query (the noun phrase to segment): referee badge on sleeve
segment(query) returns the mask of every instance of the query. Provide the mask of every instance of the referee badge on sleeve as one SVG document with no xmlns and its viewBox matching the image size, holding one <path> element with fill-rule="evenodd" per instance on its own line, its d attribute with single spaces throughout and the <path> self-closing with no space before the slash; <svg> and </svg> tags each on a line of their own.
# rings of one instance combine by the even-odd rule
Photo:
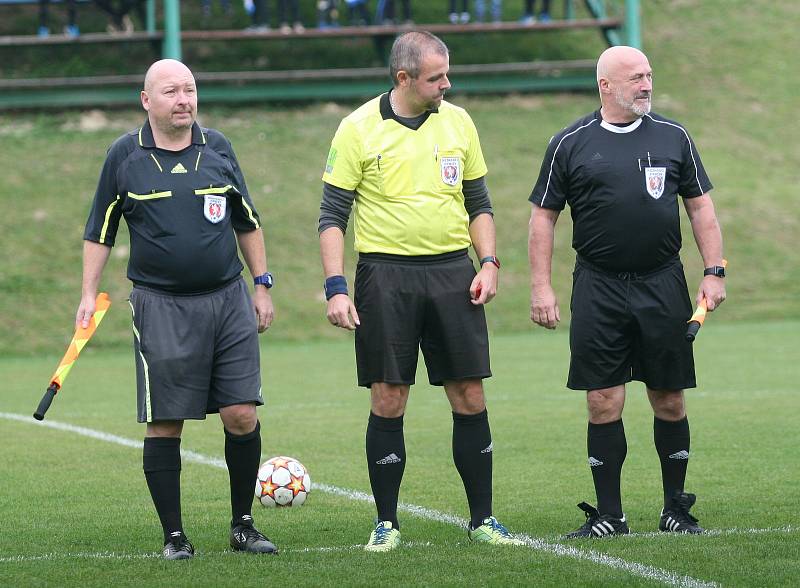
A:
<svg viewBox="0 0 800 588">
<path fill-rule="evenodd" d="M 659 199 L 664 191 L 666 175 L 666 167 L 645 167 L 645 174 L 646 188 L 651 197 L 655 199 Z"/>
<path fill-rule="evenodd" d="M 455 186 L 459 181 L 461 172 L 460 168 L 461 164 L 460 158 L 456 157 L 442 157 L 440 160 L 441 178 L 444 183 L 451 186 Z"/>
<path fill-rule="evenodd" d="M 227 201 L 224 196 L 209 194 L 204 194 L 204 215 L 207 220 L 215 224 L 220 222 L 225 218 Z"/>
</svg>

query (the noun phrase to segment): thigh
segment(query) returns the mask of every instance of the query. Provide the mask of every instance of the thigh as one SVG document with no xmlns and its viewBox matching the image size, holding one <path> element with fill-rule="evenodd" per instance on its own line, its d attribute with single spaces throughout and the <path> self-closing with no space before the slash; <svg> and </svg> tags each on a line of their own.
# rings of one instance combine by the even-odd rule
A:
<svg viewBox="0 0 800 588">
<path fill-rule="evenodd" d="M 488 334 L 483 305 L 473 305 L 470 300 L 469 287 L 476 273 L 469 256 L 465 255 L 454 260 L 433 264 L 426 268 L 426 304 L 421 346 L 424 355 L 430 383 L 434 385 L 442 385 L 447 380 L 481 379 L 491 377 Z"/>
<path fill-rule="evenodd" d="M 213 324 L 207 319 L 211 312 L 201 297 L 173 297 L 134 287 L 130 300 L 133 316 L 134 346 L 137 370 L 137 389 L 138 421 L 145 422 L 168 420 L 205 419 L 213 353 Z"/>
<path fill-rule="evenodd" d="M 257 327 L 257 321 L 250 296 L 243 279 L 238 279 L 219 292 L 212 295 L 214 331 L 214 350 L 213 367 L 208 401 L 207 412 L 218 412 L 221 407 L 247 403 L 263 404 L 260 371 L 260 352 Z"/>
<path fill-rule="evenodd" d="M 359 386 L 369 387 L 373 382 L 410 385 L 414 384 L 424 309 L 424 275 L 418 264 L 408 264 L 372 261 L 359 261 L 356 272 L 354 301 L 360 320 L 360 326 L 356 329 L 355 338 L 356 359 Z"/>
<path fill-rule="evenodd" d="M 635 333 L 628 307 L 629 282 L 609 277 L 594 271 L 578 266 L 574 273 L 571 306 L 570 341 L 571 356 L 567 387 L 577 390 L 588 390 L 608 388 L 626 383 L 631 380 L 632 346 Z"/>
<path fill-rule="evenodd" d="M 635 287 L 632 297 L 632 309 L 639 327 L 639 338 L 633 370 L 633 377 L 645 383 L 649 388 L 659 390 L 679 390 L 696 386 L 692 345 L 685 338 L 687 322 L 693 312 L 682 266 L 677 264 L 670 269 L 645 280 L 634 282 Z"/>
</svg>

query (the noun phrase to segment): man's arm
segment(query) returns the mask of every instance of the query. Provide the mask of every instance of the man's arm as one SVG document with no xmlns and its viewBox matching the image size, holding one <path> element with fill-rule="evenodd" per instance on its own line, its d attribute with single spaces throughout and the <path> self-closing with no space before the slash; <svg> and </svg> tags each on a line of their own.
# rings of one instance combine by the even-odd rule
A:
<svg viewBox="0 0 800 588">
<path fill-rule="evenodd" d="M 339 226 L 331 226 L 321 231 L 319 235 L 320 241 L 320 249 L 323 269 L 326 280 L 332 276 L 344 276 L 344 234 Z M 351 330 L 360 325 L 360 320 L 354 304 L 348 294 L 334 294 L 327 302 L 326 316 L 332 325 Z"/>
<path fill-rule="evenodd" d="M 84 328 L 88 327 L 89 323 L 95 311 L 95 302 L 98 288 L 104 267 L 110 255 L 111 247 L 91 241 L 85 239 L 83 253 L 83 270 L 81 299 L 76 315 L 75 324 Z"/>
<path fill-rule="evenodd" d="M 487 213 L 482 213 L 475 217 L 469 225 L 470 237 L 477 256 L 479 260 L 489 256 L 496 256 L 496 231 L 493 216 Z M 488 303 L 496 295 L 498 283 L 498 268 L 492 263 L 486 263 L 481 266 L 470 286 L 470 296 L 472 304 L 477 305 Z"/>
<path fill-rule="evenodd" d="M 235 232 L 239 247 L 250 272 L 253 277 L 260 276 L 267 272 L 267 263 L 262 228 L 249 231 Z M 258 332 L 262 333 L 270 327 L 274 317 L 274 309 L 269 290 L 263 285 L 255 285 L 253 295 L 253 306 L 256 314 L 258 325 Z"/>
<path fill-rule="evenodd" d="M 704 263 L 704 267 L 722 266 L 722 236 L 712 200 L 708 192 L 702 195 L 694 198 L 684 198 L 684 206 L 687 212 L 697 246 Z M 724 301 L 726 297 L 724 278 L 713 276 L 704 276 L 700 284 L 696 297 L 696 304 L 705 299 L 708 311 L 712 311 Z"/>
<path fill-rule="evenodd" d="M 529 229 L 528 249 L 531 274 L 531 307 L 530 316 L 532 321 L 548 329 L 555 329 L 560 319 L 560 312 L 556 296 L 551 284 L 551 272 L 555 225 L 560 211 L 540 207 L 533 203 Z"/>
</svg>

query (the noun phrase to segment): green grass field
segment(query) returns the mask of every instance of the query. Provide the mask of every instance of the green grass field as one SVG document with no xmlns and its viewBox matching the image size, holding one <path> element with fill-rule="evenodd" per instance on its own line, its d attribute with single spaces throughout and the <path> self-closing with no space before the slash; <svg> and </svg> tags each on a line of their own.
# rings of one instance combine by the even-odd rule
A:
<svg viewBox="0 0 800 588">
<path fill-rule="evenodd" d="M 625 419 L 629 450 L 623 474 L 624 503 L 634 536 L 565 543 L 558 536 L 583 521 L 575 503 L 594 500 L 590 473 L 585 464 L 585 412 L 583 395 L 563 388 L 568 357 L 566 333 L 539 330 L 493 337 L 493 372 L 487 391 L 495 448 L 495 513 L 507 526 L 530 539 L 528 548 L 496 548 L 469 544 L 459 522 L 468 513 L 462 487 L 451 460 L 449 408 L 442 393 L 421 382 L 413 391 L 406 418 L 408 461 L 400 501 L 426 510 L 401 513 L 404 548 L 387 555 L 363 553 L 374 515 L 362 451 L 369 404 L 364 390 L 355 387 L 352 345 L 346 334 L 331 342 L 281 344 L 268 336 L 263 339 L 263 372 L 267 404 L 261 411 L 264 459 L 281 453 L 296 456 L 308 466 L 317 487 L 302 508 L 254 510 L 257 522 L 283 550 L 277 558 L 244 557 L 227 551 L 228 491 L 226 472 L 219 466 L 224 442 L 218 418 L 187 424 L 182 448 L 206 457 L 183 460 L 183 504 L 185 528 L 200 553 L 193 561 L 168 564 L 158 559 L 160 529 L 141 473 L 141 450 L 107 438 L 112 435 L 140 443 L 144 429 L 135 422 L 132 352 L 85 350 L 44 423 L 72 428 L 47 428 L 28 419 L 59 356 L 0 359 L 4 382 L 0 434 L 4 441 L 0 531 L 0 586 L 92 586 L 437 585 L 573 585 L 790 586 L 800 579 L 800 526 L 793 497 L 800 479 L 796 419 L 800 407 L 791 370 L 800 341 L 800 322 L 723 324 L 711 318 L 695 343 L 700 387 L 687 395 L 693 438 L 687 489 L 700 497 L 693 511 L 712 533 L 702 537 L 656 534 L 661 493 L 658 462 L 652 443 L 652 417 L 640 385 L 631 385 Z M 87 437 L 74 426 L 102 432 L 103 438 Z"/>
</svg>

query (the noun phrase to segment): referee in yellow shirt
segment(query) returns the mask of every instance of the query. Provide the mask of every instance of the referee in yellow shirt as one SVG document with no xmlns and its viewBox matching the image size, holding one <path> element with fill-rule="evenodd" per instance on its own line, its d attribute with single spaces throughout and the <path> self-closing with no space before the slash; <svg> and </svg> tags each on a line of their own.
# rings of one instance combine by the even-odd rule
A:
<svg viewBox="0 0 800 588">
<path fill-rule="evenodd" d="M 483 307 L 496 293 L 499 262 L 495 256 L 495 229 L 485 177 L 487 171 L 474 122 L 464 110 L 442 100 L 449 86 L 449 50 L 439 38 L 427 32 L 409 32 L 396 39 L 389 58 L 392 89 L 361 106 L 342 121 L 332 142 L 325 169 L 319 229 L 328 319 L 333 325 L 354 331 L 359 385 L 371 389 L 371 409 L 365 438 L 370 481 L 379 517 L 365 549 L 386 552 L 401 544 L 396 504 L 406 459 L 403 431 L 403 418 L 411 384 L 415 381 L 418 352 L 422 349 L 431 385 L 443 386 L 453 411 L 453 459 L 465 486 L 471 518 L 468 534 L 470 540 L 509 545 L 521 545 L 492 515 L 492 441 L 481 379 L 490 376 L 488 337 Z M 355 249 L 359 252 L 354 301 L 350 298 L 344 274 L 344 234 L 355 202 Z M 472 244 L 481 268 L 476 272 L 467 252 Z"/>
</svg>

